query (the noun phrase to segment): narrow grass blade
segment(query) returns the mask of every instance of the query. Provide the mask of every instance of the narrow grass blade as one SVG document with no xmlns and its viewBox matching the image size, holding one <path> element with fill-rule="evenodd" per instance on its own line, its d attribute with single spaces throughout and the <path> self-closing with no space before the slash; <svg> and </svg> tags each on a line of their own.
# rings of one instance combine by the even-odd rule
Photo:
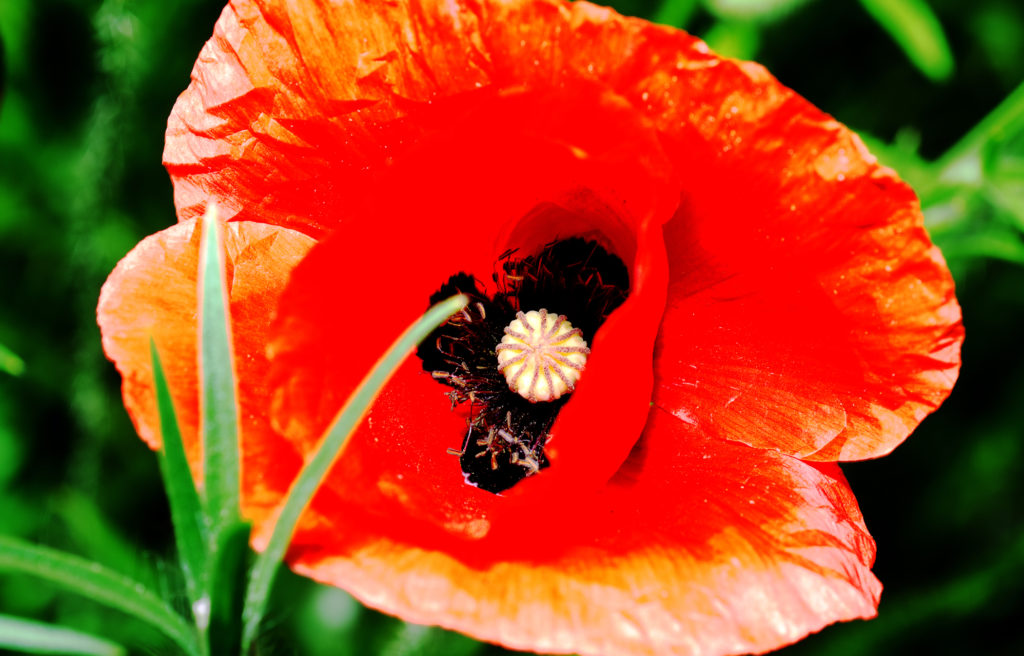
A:
<svg viewBox="0 0 1024 656">
<path fill-rule="evenodd" d="M 980 152 L 985 145 L 993 142 L 1002 143 L 1011 139 L 1024 132 L 1024 83 L 1020 83 L 1007 97 L 960 140 L 937 160 L 935 166 L 942 181 L 947 182 L 965 181 L 974 182 L 978 177 L 981 171 L 973 171 L 967 175 L 958 175 L 958 171 L 964 168 L 980 167 Z"/>
<path fill-rule="evenodd" d="M 25 366 L 24 361 L 16 354 L 0 343 L 0 370 L 14 376 L 19 376 L 24 372 Z"/>
<path fill-rule="evenodd" d="M 759 49 L 761 40 L 758 25 L 751 21 L 727 20 L 720 20 L 704 33 L 703 37 L 708 46 L 720 54 L 738 59 L 752 59 Z"/>
<path fill-rule="evenodd" d="M 1009 228 L 1004 229 L 991 229 L 975 234 L 959 234 L 936 240 L 945 258 L 951 262 L 959 260 L 984 258 L 1001 260 L 1015 264 L 1024 266 L 1024 246 L 1021 242 L 1018 233 Z"/>
<path fill-rule="evenodd" d="M 58 496 L 54 505 L 55 511 L 66 528 L 70 548 L 80 556 L 96 561 L 157 591 L 165 578 L 157 571 L 162 565 L 158 558 L 139 548 L 124 535 L 99 508 L 95 499 L 87 492 L 79 488 L 69 488 Z"/>
<path fill-rule="evenodd" d="M 403 623 L 378 652 L 378 656 L 429 656 L 435 654 L 443 654 L 447 656 L 472 656 L 483 649 L 483 644 L 463 635 L 437 627 Z"/>
<path fill-rule="evenodd" d="M 180 563 L 183 570 L 190 601 L 194 603 L 208 593 L 205 589 L 204 583 L 206 576 L 206 531 L 200 501 L 186 456 L 172 398 L 155 343 L 151 339 L 150 347 L 158 409 L 160 417 L 162 447 L 159 453 L 159 464 L 168 499 Z"/>
<path fill-rule="evenodd" d="M 8 536 L 0 536 L 0 570 L 10 571 L 37 576 L 67 590 L 80 594 L 97 602 L 122 611 L 151 625 L 171 639 L 189 656 L 200 656 L 196 632 L 181 616 L 176 613 L 161 599 L 142 584 L 93 562 L 74 555 L 39 546 Z"/>
<path fill-rule="evenodd" d="M 215 538 L 220 527 L 238 522 L 240 486 L 238 432 L 234 373 L 221 230 L 215 207 L 211 205 L 202 221 L 202 239 L 199 284 L 200 314 L 200 359 L 203 455 L 203 489 L 207 517 L 211 525 L 211 538 Z"/>
<path fill-rule="evenodd" d="M 925 0 L 861 0 L 862 7 L 884 28 L 907 56 L 911 63 L 930 79 L 940 81 L 948 79 L 954 71 L 954 61 L 952 53 L 941 24 L 928 4 Z"/>
<path fill-rule="evenodd" d="M 469 300 L 460 294 L 435 305 L 404 332 L 364 378 L 338 414 L 312 457 L 301 471 L 288 493 L 266 549 L 258 556 L 250 576 L 243 612 L 243 652 L 247 651 L 255 638 L 268 600 L 275 573 L 285 553 L 301 514 L 312 498 L 330 468 L 340 454 L 347 437 L 357 426 L 386 382 L 415 346 L 453 314 L 463 308 Z"/>
<path fill-rule="evenodd" d="M 651 17 L 652 22 L 679 27 L 685 27 L 688 22 L 698 8 L 698 0 L 664 0 L 659 6 Z"/>
<path fill-rule="evenodd" d="M 713 16 L 720 20 L 733 21 L 755 21 L 763 23 L 777 20 L 792 12 L 809 0 L 702 0 L 703 8 Z"/>
<path fill-rule="evenodd" d="M 223 527 L 217 535 L 217 541 L 211 554 L 209 582 L 210 598 L 210 610 L 208 636 L 208 652 L 212 655 L 249 653 L 240 651 L 242 611 L 246 582 L 247 567 L 250 561 L 249 539 L 251 531 L 249 524 L 241 522 Z"/>
<path fill-rule="evenodd" d="M 128 653 L 123 646 L 104 639 L 68 628 L 0 614 L 0 648 L 30 653 L 49 654 L 62 654 L 80 656 L 124 656 Z"/>
</svg>

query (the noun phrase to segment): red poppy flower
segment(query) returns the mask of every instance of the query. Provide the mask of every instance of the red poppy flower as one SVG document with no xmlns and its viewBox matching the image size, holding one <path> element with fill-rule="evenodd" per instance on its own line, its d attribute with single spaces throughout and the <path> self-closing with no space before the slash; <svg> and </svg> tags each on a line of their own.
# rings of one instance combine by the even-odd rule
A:
<svg viewBox="0 0 1024 656">
<path fill-rule="evenodd" d="M 360 2 L 235 0 L 225 9 L 170 117 L 165 154 L 181 223 L 143 241 L 114 271 L 102 292 L 99 314 L 106 352 L 123 374 L 125 402 L 143 439 L 158 444 L 147 345 L 151 333 L 161 349 L 194 463 L 197 438 L 195 330 L 196 219 L 212 201 L 230 218 L 227 246 L 242 424 L 244 511 L 265 535 L 271 509 L 338 408 L 376 358 L 437 296 L 459 288 L 475 301 L 405 362 L 373 407 L 305 516 L 287 559 L 295 570 L 346 589 L 366 603 L 414 622 L 438 624 L 515 648 L 590 654 L 721 654 L 774 649 L 834 621 L 875 615 L 880 585 L 870 571 L 875 548 L 837 463 L 889 453 L 947 396 L 959 369 L 960 313 L 942 257 L 927 239 L 914 192 L 873 159 L 856 136 L 782 85 L 758 65 L 723 59 L 686 34 L 591 5 L 550 0 L 487 0 Z M 495 344 L 516 312 L 543 309 L 569 317 L 590 351 L 575 388 L 557 401 L 529 402 L 496 382 Z"/>
</svg>

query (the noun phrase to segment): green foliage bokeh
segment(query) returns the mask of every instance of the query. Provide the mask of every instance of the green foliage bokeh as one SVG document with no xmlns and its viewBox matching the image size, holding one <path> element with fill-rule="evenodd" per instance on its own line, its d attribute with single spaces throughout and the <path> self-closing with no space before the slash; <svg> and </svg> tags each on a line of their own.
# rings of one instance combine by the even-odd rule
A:
<svg viewBox="0 0 1024 656">
<path fill-rule="evenodd" d="M 844 467 L 880 548 L 875 572 L 886 586 L 877 620 L 834 626 L 788 649 L 792 654 L 1024 654 L 1024 638 L 1016 625 L 1024 610 L 1024 419 L 1024 237 L 1024 6 L 1015 0 L 870 0 L 842 2 L 831 0 L 621 0 L 620 11 L 683 25 L 727 54 L 757 59 L 788 85 L 865 136 L 873 151 L 919 189 L 932 235 L 947 255 L 957 280 L 967 330 L 962 377 L 948 403 L 887 459 Z M 103 356 L 94 317 L 98 290 L 117 261 L 140 239 L 174 222 L 170 183 L 160 163 L 166 117 L 222 7 L 222 0 L 1 0 L 0 7 L 0 260 L 4 282 L 0 305 L 0 532 L 66 548 L 140 579 L 173 598 L 182 588 L 173 567 L 171 525 L 156 460 L 135 434 L 120 402 L 119 377 Z M 280 579 L 261 654 L 466 654 L 503 653 L 455 634 L 406 625 L 362 608 L 342 592 L 289 575 Z M 0 613 L 40 619 L 109 637 L 144 653 L 172 653 L 161 636 L 135 621 L 27 578 L 1 575 Z"/>
</svg>

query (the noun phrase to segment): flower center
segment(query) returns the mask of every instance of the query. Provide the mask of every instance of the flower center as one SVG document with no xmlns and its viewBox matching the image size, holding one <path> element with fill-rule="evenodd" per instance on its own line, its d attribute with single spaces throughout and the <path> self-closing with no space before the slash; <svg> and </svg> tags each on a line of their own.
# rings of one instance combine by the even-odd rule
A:
<svg viewBox="0 0 1024 656">
<path fill-rule="evenodd" d="M 459 292 L 468 295 L 471 303 L 453 316 L 421 344 L 417 351 L 425 371 L 448 388 L 451 408 L 466 413 L 467 427 L 459 449 L 448 450 L 458 457 L 466 483 L 497 494 L 550 466 L 544 450 L 559 411 L 566 404 L 587 360 L 589 344 L 604 321 L 628 297 L 629 273 L 622 260 L 594 242 L 575 237 L 549 243 L 537 253 L 516 259 L 514 250 L 501 256 L 496 265 L 493 291 L 487 291 L 481 281 L 463 272 L 450 276 L 430 298 L 432 304 Z"/>
<path fill-rule="evenodd" d="M 498 371 L 504 375 L 510 389 L 532 403 L 555 400 L 572 391 L 583 370 L 590 351 L 580 329 L 573 328 L 565 316 L 549 314 L 545 308 L 538 311 L 518 312 L 516 318 L 504 329 L 505 335 L 496 347 Z"/>
</svg>

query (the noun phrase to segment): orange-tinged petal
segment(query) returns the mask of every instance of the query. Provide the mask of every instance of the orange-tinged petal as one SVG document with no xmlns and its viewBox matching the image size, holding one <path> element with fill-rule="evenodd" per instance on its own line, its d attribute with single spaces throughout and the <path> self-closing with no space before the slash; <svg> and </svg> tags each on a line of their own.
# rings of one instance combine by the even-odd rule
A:
<svg viewBox="0 0 1024 656">
<path fill-rule="evenodd" d="M 123 399 L 139 435 L 153 448 L 159 448 L 161 441 L 149 346 L 153 338 L 165 369 L 186 451 L 195 475 L 200 476 L 200 453 L 197 351 L 197 310 L 196 299 L 200 234 L 194 219 L 164 230 L 143 240 L 115 268 L 102 289 L 97 313 L 105 351 L 123 377 Z M 225 225 L 224 235 L 239 407 L 243 460 L 243 488 L 249 517 L 261 517 L 273 506 L 296 473 L 301 460 L 282 439 L 274 437 L 266 414 L 269 392 L 264 382 L 268 365 L 265 355 L 266 336 L 280 295 L 291 271 L 313 244 L 311 239 L 294 231 L 262 224 L 236 223 Z"/>
<path fill-rule="evenodd" d="M 779 453 L 711 439 L 662 411 L 653 410 L 640 446 L 608 488 L 555 518 L 539 520 L 526 509 L 507 530 L 477 541 L 438 536 L 424 528 L 365 517 L 359 500 L 371 490 L 352 489 L 313 508 L 318 513 L 296 537 L 288 559 L 298 571 L 349 590 L 365 603 L 416 622 L 434 623 L 512 647 L 559 653 L 643 655 L 744 653 L 770 650 L 837 620 L 874 616 L 880 586 L 869 570 L 875 551 L 850 491 L 836 465 L 814 467 Z"/>
</svg>

